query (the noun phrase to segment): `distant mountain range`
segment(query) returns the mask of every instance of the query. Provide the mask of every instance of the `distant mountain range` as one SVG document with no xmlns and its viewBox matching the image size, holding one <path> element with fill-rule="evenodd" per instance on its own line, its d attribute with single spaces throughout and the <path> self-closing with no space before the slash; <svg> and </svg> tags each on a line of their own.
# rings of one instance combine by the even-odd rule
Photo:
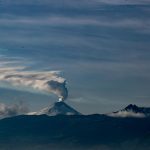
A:
<svg viewBox="0 0 150 150">
<path fill-rule="evenodd" d="M 44 114 L 49 116 L 64 115 L 82 115 L 81 113 L 75 110 L 75 109 L 68 105 L 64 102 L 55 102 L 52 106 L 45 108 L 37 112 L 31 112 L 27 114 L 30 115 L 42 115 Z M 103 115 L 107 115 L 113 117 L 141 117 L 139 118 L 145 117 L 149 117 L 150 115 L 150 108 L 143 107 L 139 107 L 135 105 L 131 104 L 129 105 L 123 109 L 112 113 L 105 114 Z"/>
<path fill-rule="evenodd" d="M 3 150 L 65 150 L 150 150 L 150 117 L 140 118 L 127 117 L 125 118 L 115 117 L 111 117 L 104 115 L 58 115 L 54 116 L 40 115 L 21 115 L 23 116 L 18 116 L 4 119 L 0 120 L 0 149 Z"/>
<path fill-rule="evenodd" d="M 2 119 L 0 121 L 0 149 L 3 150 L 67 150 L 150 150 L 150 108 L 139 107 L 131 104 L 122 110 L 107 114 L 99 115 L 101 114 L 87 115 L 83 115 L 65 103 L 63 102 L 57 102 L 50 107 L 48 107 L 40 111 L 24 115 Z"/>
</svg>

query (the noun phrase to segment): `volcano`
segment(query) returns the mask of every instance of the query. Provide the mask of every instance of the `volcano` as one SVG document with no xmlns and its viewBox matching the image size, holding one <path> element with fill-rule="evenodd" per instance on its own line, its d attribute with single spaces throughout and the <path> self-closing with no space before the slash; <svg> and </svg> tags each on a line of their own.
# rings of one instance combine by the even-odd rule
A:
<svg viewBox="0 0 150 150">
<path fill-rule="evenodd" d="M 81 113 L 80 113 L 70 106 L 64 102 L 60 101 L 62 102 L 56 102 L 51 106 L 43 109 L 38 112 L 33 113 L 33 115 L 40 115 L 45 114 L 49 116 L 64 115 L 81 115 Z"/>
</svg>

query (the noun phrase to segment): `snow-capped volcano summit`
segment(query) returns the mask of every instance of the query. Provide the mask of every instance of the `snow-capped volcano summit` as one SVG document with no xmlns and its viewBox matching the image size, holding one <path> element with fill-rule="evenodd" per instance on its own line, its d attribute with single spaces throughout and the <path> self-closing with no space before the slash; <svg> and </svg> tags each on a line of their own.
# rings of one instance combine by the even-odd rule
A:
<svg viewBox="0 0 150 150">
<path fill-rule="evenodd" d="M 45 108 L 38 112 L 32 113 L 29 114 L 34 115 L 40 115 L 45 114 L 50 116 L 63 115 L 81 115 L 81 113 L 80 113 L 70 106 L 66 104 L 67 103 L 60 101 L 62 102 L 55 102 L 52 106 Z"/>
<path fill-rule="evenodd" d="M 144 107 L 139 107 L 135 105 L 131 104 L 129 105 L 123 109 L 112 113 L 107 115 L 110 115 L 108 116 L 117 117 L 149 117 L 150 115 L 150 108 Z"/>
</svg>

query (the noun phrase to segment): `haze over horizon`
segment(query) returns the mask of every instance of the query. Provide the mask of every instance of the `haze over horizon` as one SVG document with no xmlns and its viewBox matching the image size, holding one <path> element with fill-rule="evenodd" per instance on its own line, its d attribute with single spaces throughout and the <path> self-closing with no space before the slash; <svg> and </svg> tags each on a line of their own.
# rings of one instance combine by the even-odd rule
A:
<svg viewBox="0 0 150 150">
<path fill-rule="evenodd" d="M 131 103 L 141 106 L 150 106 L 150 53 L 149 49 L 150 45 L 150 0 L 113 0 L 80 0 L 75 1 L 71 0 L 54 1 L 50 0 L 45 0 L 41 1 L 37 0 L 12 0 L 0 0 L 0 7 L 0 76 L 1 80 L 0 87 L 0 103 L 9 104 L 13 104 L 21 101 L 27 105 L 31 111 L 38 110 L 47 106 L 58 100 L 58 98 L 63 88 L 67 98 L 66 102 L 77 109 L 80 112 L 85 114 L 96 113 L 105 113 L 120 109 Z M 36 74 L 36 78 L 40 78 L 44 76 L 44 82 L 47 76 L 46 72 L 50 72 L 50 76 L 54 73 L 53 79 L 59 83 L 56 89 L 56 84 L 51 83 L 52 91 L 49 95 L 36 90 L 40 87 L 36 84 L 32 84 L 33 89 L 24 87 L 20 90 L 14 86 L 7 85 L 2 82 L 7 78 L 4 74 L 8 76 L 15 73 L 16 75 L 8 79 L 14 84 L 14 79 L 22 79 L 23 83 L 27 83 L 24 79 L 29 78 L 28 83 L 35 82 L 31 78 L 32 74 Z M 29 73 L 25 76 L 21 76 L 25 71 Z M 68 93 L 64 89 L 65 80 Z M 18 72 L 16 67 L 23 67 Z M 9 68 L 6 72 L 2 70 Z M 43 86 L 44 90 L 48 88 Z"/>
</svg>

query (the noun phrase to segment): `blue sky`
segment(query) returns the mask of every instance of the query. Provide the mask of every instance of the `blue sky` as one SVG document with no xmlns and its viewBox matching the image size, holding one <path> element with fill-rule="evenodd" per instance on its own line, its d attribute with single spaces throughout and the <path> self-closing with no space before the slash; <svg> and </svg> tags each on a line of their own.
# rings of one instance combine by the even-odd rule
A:
<svg viewBox="0 0 150 150">
<path fill-rule="evenodd" d="M 17 66 L 21 65 L 26 66 L 28 70 L 35 71 L 61 71 L 60 75 L 67 80 L 67 84 L 69 96 L 66 102 L 70 104 L 83 113 L 99 113 L 110 112 L 123 107 L 130 103 L 137 104 L 143 106 L 150 106 L 150 96 L 149 92 L 150 86 L 150 41 L 150 4 L 149 0 L 130 0 L 132 1 L 116 0 L 112 1 L 108 0 L 80 0 L 75 1 L 71 0 L 54 1 L 50 0 L 28 0 L 24 1 L 16 0 L 12 1 L 8 0 L 1 0 L 0 13 L 0 49 L 1 61 L 20 61 L 17 63 L 8 65 Z M 58 99 L 54 94 L 46 95 L 36 92 L 29 92 L 25 90 L 19 91 L 14 88 L 9 89 L 1 83 L 0 96 L 1 103 L 14 103 L 17 101 L 23 101 L 28 104 L 31 110 L 37 110 L 46 106 L 52 103 Z"/>
</svg>

